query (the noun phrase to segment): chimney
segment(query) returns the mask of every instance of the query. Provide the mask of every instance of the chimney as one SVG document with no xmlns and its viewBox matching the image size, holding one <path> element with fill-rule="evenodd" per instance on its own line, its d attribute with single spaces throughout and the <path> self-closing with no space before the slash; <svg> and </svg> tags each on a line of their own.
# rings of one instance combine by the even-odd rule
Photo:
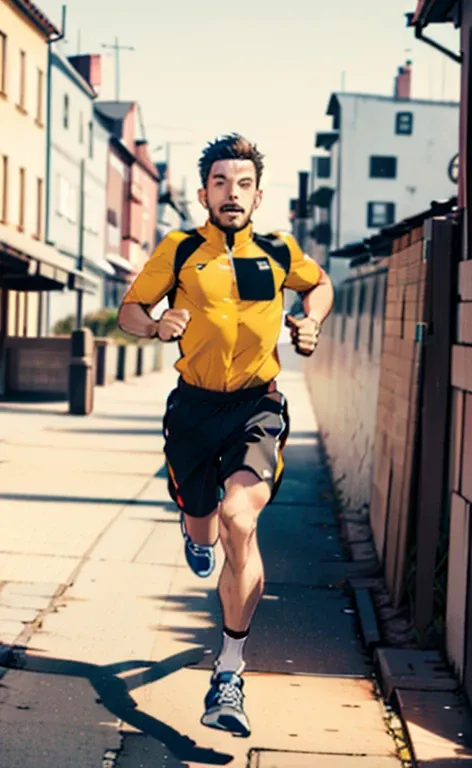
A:
<svg viewBox="0 0 472 768">
<path fill-rule="evenodd" d="M 98 92 L 102 83 L 101 70 L 101 56 L 97 54 L 95 55 L 78 55 L 69 57 L 69 61 L 84 79 Z"/>
<path fill-rule="evenodd" d="M 394 98 L 400 100 L 407 100 L 411 98 L 411 88 L 412 66 L 412 62 L 407 60 L 405 66 L 399 67 L 397 75 L 395 79 Z"/>
</svg>

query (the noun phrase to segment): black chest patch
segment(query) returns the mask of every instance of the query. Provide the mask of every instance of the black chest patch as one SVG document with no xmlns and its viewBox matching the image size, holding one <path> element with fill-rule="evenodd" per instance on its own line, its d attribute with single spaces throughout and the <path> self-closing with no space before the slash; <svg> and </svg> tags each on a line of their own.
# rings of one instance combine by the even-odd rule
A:
<svg viewBox="0 0 472 768">
<path fill-rule="evenodd" d="M 242 301 L 272 301 L 275 297 L 275 283 L 271 265 L 267 257 L 262 256 L 255 258 L 233 258 L 233 262 L 239 296 Z"/>
</svg>

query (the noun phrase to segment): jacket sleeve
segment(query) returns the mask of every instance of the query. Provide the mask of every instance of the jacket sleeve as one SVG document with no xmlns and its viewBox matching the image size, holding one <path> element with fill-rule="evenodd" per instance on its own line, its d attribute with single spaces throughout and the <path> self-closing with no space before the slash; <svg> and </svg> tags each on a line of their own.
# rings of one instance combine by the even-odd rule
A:
<svg viewBox="0 0 472 768">
<path fill-rule="evenodd" d="M 295 239 L 291 234 L 278 232 L 277 236 L 286 243 L 290 251 L 290 268 L 284 283 L 284 287 L 301 293 L 308 291 L 315 287 L 320 282 L 321 276 L 321 271 L 317 262 L 303 252 Z"/>
<path fill-rule="evenodd" d="M 136 303 L 151 307 L 156 305 L 175 285 L 174 264 L 177 243 L 167 235 L 156 248 L 130 287 L 124 298 L 122 303 Z"/>
</svg>

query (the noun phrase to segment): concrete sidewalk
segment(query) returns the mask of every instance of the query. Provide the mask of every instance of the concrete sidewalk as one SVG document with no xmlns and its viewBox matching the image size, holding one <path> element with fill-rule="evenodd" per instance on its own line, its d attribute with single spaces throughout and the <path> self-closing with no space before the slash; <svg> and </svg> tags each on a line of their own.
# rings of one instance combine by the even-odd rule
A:
<svg viewBox="0 0 472 768">
<path fill-rule="evenodd" d="M 355 612 L 342 587 L 349 568 L 348 556 L 340 544 L 328 476 L 317 440 L 316 425 L 297 358 L 284 350 L 285 367 L 278 383 L 289 399 L 292 431 L 286 451 L 287 473 L 277 500 L 263 515 L 258 533 L 266 569 L 266 588 L 247 643 L 246 701 L 253 732 L 249 739 L 239 739 L 202 727 L 199 722 L 213 658 L 219 646 L 220 611 L 215 592 L 218 575 L 199 581 L 185 566 L 177 513 L 167 496 L 163 462 L 161 426 L 166 397 L 177 377 L 170 370 L 97 391 L 94 415 L 88 418 L 68 417 L 66 405 L 0 404 L 0 503 L 2 527 L 0 550 L 0 639 L 7 643 L 23 642 L 25 651 L 15 650 L 0 684 L 0 768 L 147 768 L 212 765 L 258 768 L 350 768 L 388 768 L 400 765 L 371 682 L 372 670 L 357 633 Z"/>
</svg>

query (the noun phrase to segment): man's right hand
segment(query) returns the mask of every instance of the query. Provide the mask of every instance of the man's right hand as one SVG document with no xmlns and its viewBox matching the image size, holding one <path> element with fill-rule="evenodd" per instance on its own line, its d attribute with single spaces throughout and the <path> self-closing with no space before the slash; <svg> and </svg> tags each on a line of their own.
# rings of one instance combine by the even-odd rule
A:
<svg viewBox="0 0 472 768">
<path fill-rule="evenodd" d="M 176 340 L 182 337 L 191 318 L 189 311 L 184 309 L 170 309 L 165 311 L 159 320 L 158 325 L 158 337 L 164 342 Z"/>
</svg>

